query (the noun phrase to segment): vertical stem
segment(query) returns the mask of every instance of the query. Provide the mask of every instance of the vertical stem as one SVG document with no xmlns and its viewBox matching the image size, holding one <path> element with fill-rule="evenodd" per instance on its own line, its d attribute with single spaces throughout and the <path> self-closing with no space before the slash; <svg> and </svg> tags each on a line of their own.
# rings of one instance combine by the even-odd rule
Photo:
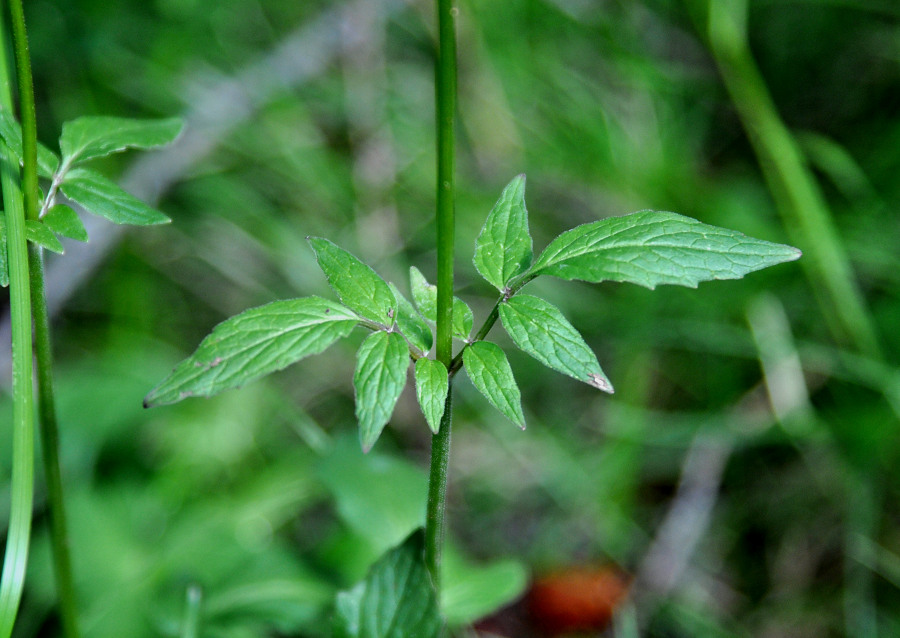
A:
<svg viewBox="0 0 900 638">
<path fill-rule="evenodd" d="M 27 248 L 25 236 L 25 212 L 19 177 L 18 162 L 5 143 L 0 140 L 0 184 L 7 223 L 7 248 L 9 257 L 13 398 L 13 453 L 11 487 L 11 509 L 0 586 L 0 638 L 9 638 L 12 632 L 21 599 L 28 556 L 33 500 L 33 479 L 34 445 L 33 436 L 32 333 Z M 6 34 L 0 13 L 0 107 L 12 112 L 12 92 L 6 55 Z"/>
<path fill-rule="evenodd" d="M 453 289 L 454 225 L 455 205 L 454 201 L 455 125 L 457 69 L 455 18 L 458 10 L 453 6 L 453 0 L 436 0 L 438 31 L 438 42 L 435 78 L 436 94 L 437 158 L 437 290 L 436 357 L 449 369 L 452 358 L 452 343 L 451 328 Z M 448 461 L 450 452 L 451 401 L 449 392 L 439 432 L 433 437 L 426 522 L 426 563 L 436 589 L 440 588 L 440 569 L 444 524 Z"/>
<path fill-rule="evenodd" d="M 51 538 L 54 572 L 57 586 L 61 621 L 66 638 L 78 638 L 77 611 L 63 494 L 59 454 L 59 435 L 53 386 L 51 337 L 45 291 L 43 253 L 41 247 L 31 244 L 29 248 L 30 274 L 32 293 L 32 313 L 34 321 L 35 356 L 37 368 L 38 398 L 38 408 L 45 479 L 50 512 Z"/>
<path fill-rule="evenodd" d="M 19 95 L 23 143 L 23 158 L 22 189 L 24 197 L 26 219 L 38 219 L 39 208 L 39 194 L 37 168 L 37 133 L 33 83 L 22 0 L 10 0 L 9 4 L 12 21 L 17 83 Z"/>
<path fill-rule="evenodd" d="M 28 249 L 31 314 L 34 321 L 34 354 L 36 359 L 39 415 L 44 467 L 50 513 L 54 568 L 59 598 L 61 620 L 66 638 L 78 638 L 75 597 L 64 506 L 59 458 L 59 439 L 52 378 L 52 353 L 45 287 L 42 248 L 31 244 Z M 33 81 L 22 0 L 9 0 L 15 52 L 16 73 L 20 103 L 23 145 L 22 187 L 26 219 L 38 220 L 40 208 L 37 167 L 37 133 Z"/>
</svg>

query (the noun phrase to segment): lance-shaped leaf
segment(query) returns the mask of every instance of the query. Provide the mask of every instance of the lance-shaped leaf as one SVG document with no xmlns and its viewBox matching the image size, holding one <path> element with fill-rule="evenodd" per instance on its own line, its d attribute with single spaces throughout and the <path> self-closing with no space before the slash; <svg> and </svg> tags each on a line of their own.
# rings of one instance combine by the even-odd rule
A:
<svg viewBox="0 0 900 638">
<path fill-rule="evenodd" d="M 476 248 L 473 262 L 477 270 L 487 281 L 503 292 L 511 279 L 527 269 L 532 259 L 532 241 L 528 228 L 527 212 L 525 204 L 525 175 L 519 175 L 508 184 L 489 214 L 476 242 Z"/>
<path fill-rule="evenodd" d="M 23 152 L 21 127 L 10 112 L 6 109 L 0 107 L 0 135 L 7 144 L 10 150 L 14 155 L 21 166 L 23 162 Z M 50 179 L 59 165 L 59 160 L 53 152 L 38 142 L 37 151 L 37 162 L 38 174 L 42 177 Z"/>
<path fill-rule="evenodd" d="M 79 241 L 84 242 L 88 242 L 88 237 L 86 229 L 75 211 L 68 206 L 60 204 L 54 206 L 42 217 L 42 221 L 52 230 L 59 235 Z"/>
<path fill-rule="evenodd" d="M 68 198 L 82 206 L 87 212 L 101 216 L 115 223 L 145 226 L 166 223 L 171 221 L 166 215 L 152 208 L 122 189 L 113 182 L 96 172 L 86 168 L 76 168 L 66 174 L 61 190 Z"/>
<path fill-rule="evenodd" d="M 514 296 L 499 305 L 499 314 L 504 328 L 519 348 L 545 365 L 606 392 L 613 393 L 613 387 L 602 370 L 595 355 L 578 332 L 555 306 L 544 300 L 533 296 L 520 294 Z"/>
<path fill-rule="evenodd" d="M 365 579 L 350 590 L 337 594 L 335 607 L 334 638 L 438 638 L 441 634 L 443 623 L 439 612 L 437 598 L 424 562 L 424 532 L 420 529 L 413 533 L 403 544 L 387 553 L 371 567 Z"/>
<path fill-rule="evenodd" d="M 436 323 L 437 287 L 427 281 L 422 273 L 416 267 L 410 267 L 410 283 L 415 305 L 425 318 L 432 323 Z M 451 330 L 454 337 L 467 341 L 472 330 L 474 319 L 472 311 L 467 304 L 455 296 L 453 300 Z"/>
<path fill-rule="evenodd" d="M 402 294 L 392 282 L 388 284 L 395 297 L 397 302 L 396 324 L 412 346 L 418 350 L 417 356 L 424 356 L 432 348 L 433 338 L 431 330 L 423 318 L 415 308 Z"/>
<path fill-rule="evenodd" d="M 501 348 L 492 342 L 478 341 L 467 346 L 463 351 L 463 362 L 467 374 L 477 389 L 503 414 L 521 428 L 525 429 L 525 421 L 521 406 L 521 394 L 513 376 L 507 357 Z"/>
<path fill-rule="evenodd" d="M 307 356 L 321 352 L 336 340 L 348 334 L 360 320 L 345 308 L 333 302 L 317 297 L 278 301 L 245 311 L 218 324 L 191 356 L 180 363 L 166 379 L 144 399 L 145 407 L 173 403 L 191 396 L 210 396 L 283 368 Z"/>
<path fill-rule="evenodd" d="M 440 426 L 440 422 L 444 412 L 449 388 L 449 380 L 447 368 L 439 361 L 420 357 L 415 364 L 415 378 L 417 399 L 428 424 L 433 433 L 438 433 Z"/>
<path fill-rule="evenodd" d="M 46 226 L 42 221 L 28 219 L 24 221 L 27 240 L 52 251 L 61 254 L 65 251 L 59 240 L 52 230 Z"/>
<path fill-rule="evenodd" d="M 360 439 L 363 451 L 368 452 L 377 440 L 389 420 L 406 381 L 406 372 L 409 362 L 409 352 L 405 339 L 397 332 L 375 331 L 364 340 L 357 353 L 356 367 L 353 380 L 356 396 L 356 414 L 360 430 Z"/>
<path fill-rule="evenodd" d="M 348 252 L 327 239 L 309 236 L 308 240 L 315 253 L 319 265 L 326 276 L 329 284 L 343 304 L 361 316 L 385 327 L 391 327 L 396 319 L 397 303 L 393 293 L 387 283 L 370 267 Z"/>
<path fill-rule="evenodd" d="M 142 120 L 102 116 L 86 116 L 64 123 L 59 142 L 64 164 L 69 165 L 76 161 L 83 161 L 104 156 L 131 148 L 138 149 L 148 149 L 163 146 L 174 141 L 182 130 L 183 122 L 178 118 L 151 120 Z"/>
<path fill-rule="evenodd" d="M 802 252 L 792 247 L 752 238 L 739 232 L 708 225 L 684 216 L 669 212 L 643 211 L 626 216 L 610 218 L 576 227 L 554 239 L 538 258 L 530 270 L 531 275 L 550 275 L 566 279 L 576 279 L 596 283 L 606 280 L 635 283 L 652 289 L 661 284 L 673 284 L 696 287 L 699 282 L 717 279 L 737 279 L 752 271 L 799 258 Z"/>
</svg>

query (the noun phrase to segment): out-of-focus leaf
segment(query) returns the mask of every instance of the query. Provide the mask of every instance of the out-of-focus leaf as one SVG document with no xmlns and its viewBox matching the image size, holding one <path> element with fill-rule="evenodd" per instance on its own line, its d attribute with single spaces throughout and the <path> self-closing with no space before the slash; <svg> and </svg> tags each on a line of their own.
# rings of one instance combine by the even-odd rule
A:
<svg viewBox="0 0 900 638">
<path fill-rule="evenodd" d="M 397 301 L 396 323 L 402 333 L 412 345 L 420 351 L 419 355 L 425 356 L 432 347 L 433 339 L 431 330 L 420 314 L 415 308 L 392 283 L 388 283 Z"/>
<path fill-rule="evenodd" d="M 278 301 L 245 311 L 218 324 L 192 355 L 180 363 L 166 379 L 145 398 L 144 403 L 147 407 L 173 403 L 192 396 L 208 396 L 236 387 L 267 374 L 281 369 L 307 356 L 321 352 L 339 338 L 346 336 L 358 322 L 358 318 L 340 305 L 318 297 Z"/>
<path fill-rule="evenodd" d="M 397 303 L 393 293 L 387 283 L 370 267 L 348 252 L 327 239 L 310 236 L 308 240 L 316 255 L 317 260 L 330 285 L 343 304 L 361 316 L 387 328 L 391 327 L 396 319 Z"/>
<path fill-rule="evenodd" d="M 410 279 L 413 298 L 417 308 L 428 321 L 436 322 L 436 312 L 437 287 L 429 283 L 417 268 L 410 267 Z M 451 332 L 454 336 L 465 341 L 469 338 L 474 322 L 473 313 L 466 303 L 454 296 L 453 300 Z"/>
<path fill-rule="evenodd" d="M 333 449 L 319 464 L 318 475 L 334 499 L 336 511 L 342 523 L 370 544 L 372 552 L 368 556 L 368 564 L 392 547 L 400 543 L 415 529 L 424 524 L 427 498 L 427 477 L 422 468 L 393 454 L 382 454 L 376 449 L 365 455 L 361 454 L 357 442 L 339 437 Z M 363 573 L 357 572 L 354 580 L 362 577 Z"/>
<path fill-rule="evenodd" d="M 61 187 L 62 192 L 71 200 L 81 205 L 86 211 L 103 217 L 115 223 L 146 226 L 171 222 L 167 216 L 144 203 L 95 171 L 83 168 L 77 168 L 68 172 Z"/>
<path fill-rule="evenodd" d="M 532 261 L 532 241 L 528 228 L 527 212 L 525 204 L 525 175 L 518 175 L 507 185 L 491 211 L 476 241 L 476 247 L 473 262 L 479 273 L 502 293 L 513 277 L 525 271 Z"/>
<path fill-rule="evenodd" d="M 64 163 L 70 165 L 76 161 L 85 161 L 129 149 L 148 149 L 163 146 L 174 141 L 182 130 L 183 122 L 178 118 L 151 120 L 143 120 L 103 116 L 85 116 L 64 123 L 59 143 Z"/>
<path fill-rule="evenodd" d="M 439 612 L 437 599 L 424 563 L 424 532 L 418 529 L 403 544 L 389 552 L 374 564 L 365 579 L 350 590 L 337 594 L 334 633 L 335 638 L 437 638 L 441 633 L 443 622 Z"/>
<path fill-rule="evenodd" d="M 64 249 L 61 243 L 52 230 L 48 228 L 45 224 L 37 220 L 25 219 L 25 228 L 27 240 L 59 254 L 63 253 Z"/>
<path fill-rule="evenodd" d="M 406 372 L 409 362 L 409 351 L 404 338 L 398 333 L 390 333 L 383 331 L 377 331 L 365 338 L 358 351 L 353 381 L 356 394 L 356 414 L 360 430 L 360 439 L 363 451 L 368 452 L 377 440 L 389 420 L 406 380 Z"/>
<path fill-rule="evenodd" d="M 21 127 L 10 112 L 4 108 L 0 108 L 0 135 L 4 140 L 21 165 L 23 161 L 22 138 Z M 42 177 L 50 179 L 59 165 L 59 160 L 53 152 L 42 144 L 38 143 L 37 152 L 37 162 L 38 174 Z"/>
<path fill-rule="evenodd" d="M 82 222 L 75 211 L 68 206 L 60 204 L 52 207 L 47 212 L 42 218 L 43 223 L 54 232 L 62 236 L 79 241 L 84 242 L 88 242 L 88 234 Z"/>
<path fill-rule="evenodd" d="M 513 376 L 507 357 L 501 348 L 494 343 L 483 341 L 478 341 L 467 346 L 463 351 L 463 362 L 467 374 L 477 389 L 503 414 L 521 428 L 525 429 L 525 421 L 521 406 L 521 394 Z"/>
<path fill-rule="evenodd" d="M 504 327 L 518 347 L 548 367 L 607 392 L 613 392 L 613 388 L 602 369 L 595 355 L 578 332 L 554 305 L 542 299 L 528 295 L 516 295 L 499 305 L 499 314 Z"/>
<path fill-rule="evenodd" d="M 528 582 L 528 574 L 526 569 L 520 562 L 513 560 L 499 560 L 483 565 L 470 565 L 449 545 L 444 552 L 441 597 L 441 609 L 449 626 L 459 626 L 472 623 L 488 615 L 519 597 L 523 592 Z"/>
<path fill-rule="evenodd" d="M 739 232 L 704 224 L 694 219 L 670 212 L 644 211 L 621 217 L 615 217 L 579 226 L 564 233 L 552 241 L 529 270 L 530 275 L 548 275 L 597 283 L 608 280 L 635 283 L 652 289 L 661 284 L 673 284 L 696 287 L 699 282 L 717 279 L 738 279 L 750 272 L 783 262 L 797 260 L 802 253 L 793 247 L 752 238 Z"/>
<path fill-rule="evenodd" d="M 421 357 L 415 364 L 415 378 L 417 399 L 428 424 L 433 433 L 438 433 L 440 426 L 440 422 L 444 412 L 449 386 L 448 371 L 442 362 Z"/>
</svg>

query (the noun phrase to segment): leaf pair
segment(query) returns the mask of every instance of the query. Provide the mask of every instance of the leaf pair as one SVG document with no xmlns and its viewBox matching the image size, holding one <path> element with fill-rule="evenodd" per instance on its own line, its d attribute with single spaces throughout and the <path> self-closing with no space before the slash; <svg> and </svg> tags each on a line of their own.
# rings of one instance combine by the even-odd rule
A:
<svg viewBox="0 0 900 638">
<path fill-rule="evenodd" d="M 321 268 L 342 306 L 317 297 L 279 301 L 246 311 L 219 324 L 191 356 L 181 362 L 165 380 L 145 398 L 145 406 L 169 404 L 190 396 L 210 396 L 279 370 L 310 355 L 319 353 L 360 324 L 375 330 L 362 343 L 357 352 L 353 381 L 361 445 L 366 452 L 374 445 L 390 418 L 404 386 L 411 355 L 418 359 L 415 371 L 417 396 L 429 426 L 437 432 L 448 392 L 448 373 L 442 364 L 423 357 L 432 346 L 432 334 L 424 318 L 402 294 L 356 257 L 326 239 L 308 238 Z"/>
<path fill-rule="evenodd" d="M 737 231 L 717 227 L 671 212 L 644 211 L 581 225 L 563 233 L 552 241 L 532 264 L 532 242 L 529 232 L 524 196 L 525 176 L 521 175 L 510 181 L 492 210 L 476 242 L 474 263 L 481 276 L 503 293 L 511 286 L 518 288 L 539 275 L 596 283 L 611 281 L 635 283 L 652 289 L 661 283 L 695 287 L 703 281 L 741 278 L 750 272 L 780 263 L 798 259 L 802 253 L 796 248 L 749 237 Z"/>
<path fill-rule="evenodd" d="M 152 149 L 172 142 L 181 131 L 182 121 L 176 118 L 160 120 L 138 120 L 110 117 L 83 117 L 64 124 L 59 142 L 61 159 L 43 145 L 38 144 L 38 174 L 51 182 L 43 204 L 40 220 L 29 219 L 26 223 L 27 239 L 49 250 L 62 253 L 64 248 L 56 235 L 87 242 L 87 233 L 77 214 L 70 207 L 55 203 L 57 190 L 89 212 L 103 217 L 118 224 L 151 225 L 170 222 L 169 218 L 136 198 L 99 173 L 83 166 L 85 162 L 128 149 Z M 8 110 L 0 108 L 0 136 L 21 164 L 23 160 L 21 128 Z M 8 273 L 5 266 L 6 242 L 5 223 L 0 228 L 0 284 L 8 286 Z"/>
<path fill-rule="evenodd" d="M 798 249 L 751 238 L 735 231 L 714 227 L 674 213 L 646 211 L 577 226 L 554 239 L 534 262 L 524 196 L 526 178 L 520 174 L 509 183 L 491 211 L 477 239 L 473 262 L 477 271 L 502 294 L 497 310 L 502 323 L 515 345 L 547 366 L 609 393 L 614 389 L 584 339 L 555 306 L 537 297 L 515 294 L 527 283 L 541 274 L 596 283 L 607 281 L 632 282 L 652 289 L 663 283 L 696 287 L 700 281 L 739 278 L 751 271 L 800 257 Z M 493 344 L 472 344 L 463 351 L 463 364 L 476 387 L 499 411 L 524 428 L 519 392 L 504 352 Z"/>
</svg>

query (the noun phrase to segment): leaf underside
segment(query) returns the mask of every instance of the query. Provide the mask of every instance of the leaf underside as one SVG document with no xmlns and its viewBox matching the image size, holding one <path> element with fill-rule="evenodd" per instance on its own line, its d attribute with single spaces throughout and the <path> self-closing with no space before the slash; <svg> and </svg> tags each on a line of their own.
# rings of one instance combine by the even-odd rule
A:
<svg viewBox="0 0 900 638">
<path fill-rule="evenodd" d="M 513 376 L 507 357 L 500 347 L 493 343 L 485 341 L 477 341 L 463 349 L 463 361 L 466 372 L 473 384 L 489 401 L 496 408 L 514 423 L 524 429 L 525 421 L 521 406 L 521 394 Z"/>
<path fill-rule="evenodd" d="M 612 393 L 613 388 L 594 354 L 577 331 L 554 305 L 542 299 L 533 296 L 520 294 L 499 305 L 499 314 L 504 328 L 519 348 L 545 365 L 601 390 Z"/>
<path fill-rule="evenodd" d="M 218 324 L 192 355 L 177 365 L 171 374 L 144 399 L 145 407 L 174 403 L 190 396 L 210 396 L 238 386 L 285 367 L 307 356 L 321 352 L 336 340 L 347 335 L 358 323 L 358 318 L 338 304 L 318 297 L 278 301 L 245 311 Z"/>
<path fill-rule="evenodd" d="M 626 216 L 610 218 L 576 227 L 553 240 L 538 258 L 529 271 L 532 276 L 549 275 L 566 279 L 593 282 L 614 281 L 635 283 L 652 289 L 661 284 L 672 284 L 695 287 L 702 281 L 740 278 L 750 272 L 801 257 L 800 251 L 792 247 L 749 237 L 739 232 L 705 224 L 691 218 L 669 212 L 643 211 Z"/>
<path fill-rule="evenodd" d="M 512 278 L 526 270 L 532 261 L 532 241 L 528 228 L 527 212 L 525 204 L 525 175 L 518 175 L 507 185 L 489 215 L 476 241 L 476 248 L 473 263 L 480 274 L 502 293 Z"/>
<path fill-rule="evenodd" d="M 356 396 L 356 414 L 360 430 L 360 440 L 363 451 L 368 452 L 376 442 L 392 414 L 406 381 L 406 373 L 409 362 L 409 349 L 403 336 L 395 332 L 376 331 L 365 339 L 358 350 L 356 366 L 353 380 Z"/>
<path fill-rule="evenodd" d="M 441 633 L 443 622 L 439 612 L 437 598 L 424 563 L 424 532 L 420 529 L 415 532 L 401 545 L 387 553 L 374 564 L 364 580 L 352 588 L 337 595 L 335 606 L 334 638 L 438 638 Z"/>
</svg>

